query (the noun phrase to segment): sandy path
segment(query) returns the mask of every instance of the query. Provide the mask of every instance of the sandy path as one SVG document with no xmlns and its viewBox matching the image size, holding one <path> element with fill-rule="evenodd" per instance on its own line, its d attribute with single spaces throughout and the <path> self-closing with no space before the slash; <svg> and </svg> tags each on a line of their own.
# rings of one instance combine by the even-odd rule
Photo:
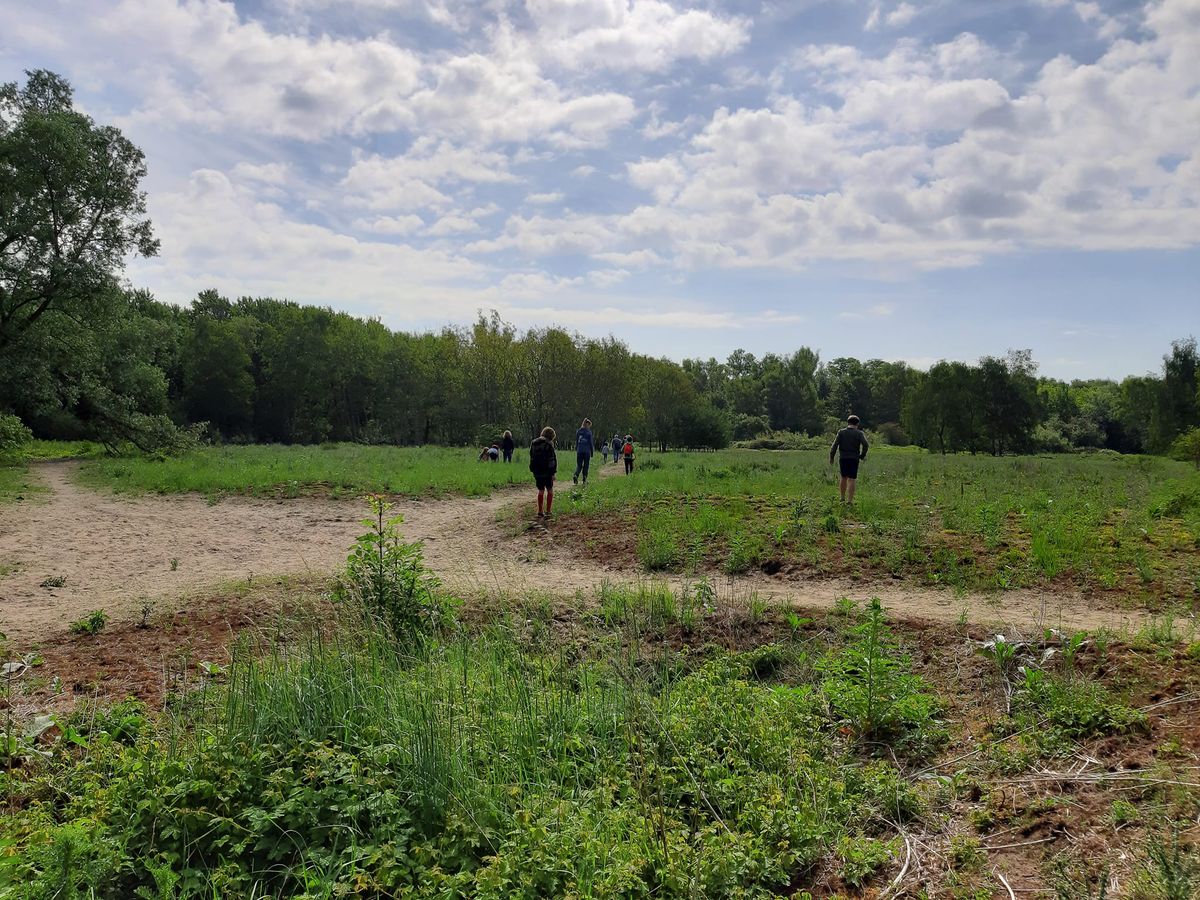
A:
<svg viewBox="0 0 1200 900">
<path fill-rule="evenodd" d="M 46 497 L 0 507 L 0 567 L 16 567 L 0 577 L 0 629 L 17 643 L 36 639 L 99 607 L 118 617 L 135 618 L 144 599 L 176 599 L 225 581 L 272 575 L 330 572 L 343 562 L 365 512 L 361 503 L 307 498 L 279 501 L 227 498 L 213 504 L 198 496 L 132 498 L 85 489 L 74 483 L 75 462 L 38 465 L 36 472 L 51 490 Z M 609 569 L 578 557 L 556 537 L 553 526 L 512 537 L 513 521 L 497 521 L 511 504 L 530 501 L 531 491 L 507 491 L 482 499 L 455 498 L 401 503 L 406 537 L 425 541 L 426 559 L 450 589 L 470 594 L 482 590 L 517 597 L 532 593 L 591 596 L 604 580 L 626 582 L 646 577 L 628 570 Z M 1149 616 L 1082 596 L 1013 592 L 991 595 L 957 595 L 948 591 L 837 581 L 793 581 L 761 575 L 717 580 L 718 594 L 727 599 L 747 598 L 752 592 L 799 607 L 828 608 L 837 598 L 880 596 L 896 617 L 1030 627 L 1040 624 L 1089 629 L 1137 627 Z M 60 588 L 39 586 L 53 575 L 66 579 Z"/>
</svg>

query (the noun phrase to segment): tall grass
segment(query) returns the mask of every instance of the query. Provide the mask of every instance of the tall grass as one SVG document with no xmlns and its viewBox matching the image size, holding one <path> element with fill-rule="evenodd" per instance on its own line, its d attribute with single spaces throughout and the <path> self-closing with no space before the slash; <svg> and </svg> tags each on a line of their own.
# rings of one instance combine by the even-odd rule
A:
<svg viewBox="0 0 1200 900">
<path fill-rule="evenodd" d="M 126 492 L 233 494 L 292 496 L 311 493 L 348 494 L 375 492 L 415 496 L 454 493 L 485 497 L 498 487 L 531 479 L 521 450 L 513 464 L 478 462 L 473 448 L 409 447 L 402 448 L 343 444 L 328 444 L 316 446 L 257 445 L 205 448 L 177 457 L 162 459 L 138 456 L 89 460 L 83 464 L 82 477 L 87 483 Z"/>
<path fill-rule="evenodd" d="M 422 896 L 498 898 L 516 896 L 774 896 L 831 853 L 846 835 L 887 835 L 922 807 L 891 757 L 877 761 L 843 738 L 840 696 L 858 676 L 843 666 L 837 678 L 798 684 L 765 681 L 780 668 L 763 664 L 762 654 L 715 654 L 705 663 L 637 656 L 636 643 L 619 641 L 581 659 L 575 650 L 532 651 L 501 625 L 469 637 L 402 646 L 355 621 L 263 655 L 240 649 L 226 683 L 188 701 L 174 745 L 147 744 L 106 769 L 106 800 L 114 810 L 91 853 L 120 857 L 101 896 L 129 896 L 152 881 L 157 860 L 169 861 L 183 891 L 220 885 L 223 896 L 299 894 L 311 879 L 339 880 L 370 896 L 390 896 L 423 885 Z M 902 726 L 937 736 L 930 706 L 923 719 Z"/>
</svg>

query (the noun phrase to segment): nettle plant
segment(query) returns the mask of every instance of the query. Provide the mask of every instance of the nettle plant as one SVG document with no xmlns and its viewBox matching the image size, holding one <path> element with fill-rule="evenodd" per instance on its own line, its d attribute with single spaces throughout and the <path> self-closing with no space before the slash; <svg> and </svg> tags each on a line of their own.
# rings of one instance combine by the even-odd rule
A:
<svg viewBox="0 0 1200 900">
<path fill-rule="evenodd" d="M 400 645 L 409 646 L 417 644 L 453 622 L 455 602 L 441 592 L 440 581 L 425 567 L 420 543 L 405 542 L 399 531 L 403 516 L 388 516 L 392 505 L 379 495 L 368 495 L 372 516 L 362 522 L 368 530 L 357 538 L 335 592 L 338 599 L 359 602 L 369 616 L 382 625 Z"/>
</svg>

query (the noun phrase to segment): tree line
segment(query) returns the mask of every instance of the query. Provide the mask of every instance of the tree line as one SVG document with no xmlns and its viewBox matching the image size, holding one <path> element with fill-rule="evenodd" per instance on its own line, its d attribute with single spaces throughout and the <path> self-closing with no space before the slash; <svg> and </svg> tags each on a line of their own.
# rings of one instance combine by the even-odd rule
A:
<svg viewBox="0 0 1200 900">
<path fill-rule="evenodd" d="M 661 448 L 717 448 L 769 434 L 826 435 L 853 412 L 889 443 L 917 443 L 933 450 L 1002 453 L 1094 447 L 1130 452 L 1164 452 L 1181 433 L 1200 425 L 1195 339 L 1175 341 L 1160 374 L 1070 383 L 1040 377 L 1028 350 L 971 362 L 940 362 L 925 373 L 900 362 L 839 357 L 824 363 L 812 348 L 758 357 L 739 349 L 725 359 L 670 361 L 635 353 L 616 338 L 590 339 L 552 326 L 519 331 L 492 312 L 470 326 L 414 335 L 334 310 L 269 298 L 227 298 L 205 290 L 184 310 L 119 282 L 125 257 L 158 253 L 140 183 L 146 172 L 142 153 L 114 128 L 99 125 L 74 108 L 70 85 L 52 72 L 29 72 L 26 85 L 0 85 L 0 433 L 93 438 L 115 445 L 130 442 L 150 451 L 186 447 L 201 423 L 219 440 L 297 443 L 340 441 L 404 444 L 488 443 L 506 428 L 524 439 L 551 423 L 568 439 L 584 414 L 595 420 L 598 435 L 625 431 Z"/>
</svg>

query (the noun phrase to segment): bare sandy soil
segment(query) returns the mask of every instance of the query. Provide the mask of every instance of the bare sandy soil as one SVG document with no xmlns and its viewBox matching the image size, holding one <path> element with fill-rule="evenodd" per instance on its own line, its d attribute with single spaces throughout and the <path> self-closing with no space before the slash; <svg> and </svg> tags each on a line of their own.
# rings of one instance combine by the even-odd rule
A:
<svg viewBox="0 0 1200 900">
<path fill-rule="evenodd" d="M 223 582 L 289 574 L 324 574 L 337 569 L 362 526 L 362 503 L 311 498 L 274 501 L 230 497 L 213 504 L 198 496 L 130 498 L 80 487 L 74 482 L 75 462 L 56 462 L 36 467 L 49 492 L 0 509 L 0 628 L 15 644 L 36 640 L 54 632 L 93 609 L 104 609 L 115 618 L 134 619 L 146 599 L 183 604 L 189 595 Z M 583 559 L 554 527 L 526 529 L 511 507 L 530 502 L 532 492 L 502 491 L 486 499 L 459 498 L 401 502 L 406 537 L 424 541 L 427 561 L 451 590 L 469 594 L 484 592 L 516 596 L 537 592 L 552 596 L 591 595 L 604 580 L 626 582 L 647 576 Z M 798 581 L 760 574 L 716 581 L 719 594 L 744 598 L 753 593 L 801 608 L 826 608 L 839 598 L 880 596 L 895 617 L 1033 628 L 1042 625 L 1092 629 L 1137 627 L 1149 615 L 1078 595 L 1014 592 L 968 595 L 888 584 L 843 581 Z M 49 579 L 63 579 L 56 588 Z"/>
</svg>

